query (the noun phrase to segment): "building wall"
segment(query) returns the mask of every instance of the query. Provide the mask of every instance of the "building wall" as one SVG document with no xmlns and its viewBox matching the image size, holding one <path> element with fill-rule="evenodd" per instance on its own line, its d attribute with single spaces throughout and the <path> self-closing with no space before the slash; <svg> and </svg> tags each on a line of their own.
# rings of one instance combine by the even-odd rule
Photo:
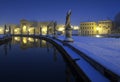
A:
<svg viewBox="0 0 120 82">
<path fill-rule="evenodd" d="M 83 35 L 89 35 L 96 34 L 96 29 L 97 23 L 95 22 L 83 22 L 81 23 L 80 24 L 80 34 Z"/>
<path fill-rule="evenodd" d="M 65 25 L 64 24 L 61 24 L 57 25 L 57 28 L 58 34 L 64 34 L 65 32 Z"/>
<path fill-rule="evenodd" d="M 110 34 L 111 33 L 112 25 L 113 27 L 112 22 L 111 20 L 108 20 L 104 21 L 98 21 L 99 34 Z"/>
<path fill-rule="evenodd" d="M 3 26 L 0 26 L 0 34 L 4 34 L 4 30 Z"/>
<path fill-rule="evenodd" d="M 88 35 L 101 34 L 110 34 L 111 33 L 112 25 L 112 21 L 110 20 L 105 20 L 105 21 L 91 22 L 84 22 L 80 23 L 80 34 L 83 35 Z"/>
</svg>

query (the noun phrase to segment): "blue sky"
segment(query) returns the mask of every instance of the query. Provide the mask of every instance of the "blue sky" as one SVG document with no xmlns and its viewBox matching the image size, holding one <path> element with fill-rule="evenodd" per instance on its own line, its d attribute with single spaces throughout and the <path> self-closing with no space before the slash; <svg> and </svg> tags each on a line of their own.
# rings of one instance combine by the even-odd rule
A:
<svg viewBox="0 0 120 82">
<path fill-rule="evenodd" d="M 48 21 L 55 20 L 59 23 L 65 23 L 66 12 L 70 9 L 72 10 L 71 20 L 71 24 L 75 25 L 79 25 L 81 23 L 79 22 L 88 21 L 94 21 L 108 19 L 106 18 L 114 19 L 114 17 L 119 11 L 120 13 L 120 0 L 0 0 L 0 24 L 15 23 L 19 24 L 19 20 L 24 19 L 40 21 Z"/>
</svg>

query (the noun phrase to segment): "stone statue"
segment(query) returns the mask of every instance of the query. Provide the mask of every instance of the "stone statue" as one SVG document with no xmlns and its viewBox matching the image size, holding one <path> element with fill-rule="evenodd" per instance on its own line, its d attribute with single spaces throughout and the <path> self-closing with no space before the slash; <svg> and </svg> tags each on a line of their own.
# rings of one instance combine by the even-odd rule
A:
<svg viewBox="0 0 120 82">
<path fill-rule="evenodd" d="M 72 35 L 72 30 L 70 22 L 71 11 L 70 9 L 67 13 L 66 17 L 65 28 L 65 38 L 64 42 L 73 42 Z"/>
<path fill-rule="evenodd" d="M 54 38 L 57 38 L 57 29 L 56 31 L 57 22 L 56 21 L 52 24 L 54 24 Z"/>
<path fill-rule="evenodd" d="M 67 13 L 66 17 L 66 21 L 65 25 L 67 26 L 68 24 L 70 27 L 70 21 L 71 11 L 70 9 Z"/>
</svg>

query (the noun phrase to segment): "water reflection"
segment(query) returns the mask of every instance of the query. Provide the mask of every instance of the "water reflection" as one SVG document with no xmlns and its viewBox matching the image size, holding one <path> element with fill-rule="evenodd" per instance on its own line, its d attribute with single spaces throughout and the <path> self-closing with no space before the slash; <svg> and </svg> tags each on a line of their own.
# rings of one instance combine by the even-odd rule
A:
<svg viewBox="0 0 120 82">
<path fill-rule="evenodd" d="M 4 54 L 7 55 L 8 51 L 8 47 L 7 49 L 8 45 L 7 47 L 8 43 L 7 43 L 5 44 L 4 45 Z"/>
<path fill-rule="evenodd" d="M 0 47 L 4 49 L 4 54 L 0 55 L 0 75 L 0 82 L 2 81 L 6 82 L 8 81 L 17 82 L 19 78 L 20 80 L 21 78 L 21 82 L 25 81 L 26 82 L 32 81 L 33 82 L 45 82 L 49 81 L 56 82 L 78 82 L 78 80 L 77 78 L 73 76 L 71 68 L 66 62 L 65 64 L 65 60 L 59 52 L 53 45 L 48 42 L 47 42 L 44 40 L 31 38 L 29 37 L 12 37 L 12 41 L 9 42 Z M 17 79 L 12 80 L 8 77 L 16 77 Z M 7 59 L 5 58 L 7 56 Z M 5 55 L 5 57 L 3 56 Z M 2 79 L 3 78 L 5 79 Z"/>
<path fill-rule="evenodd" d="M 69 68 L 70 67 L 66 67 L 66 72 L 65 70 L 66 76 L 66 82 L 70 82 L 71 80 L 70 81 L 71 77 L 71 72 Z"/>
<path fill-rule="evenodd" d="M 20 45 L 20 48 L 23 49 L 33 48 L 42 47 L 47 47 L 49 45 L 47 44 L 46 46 L 46 41 L 38 39 L 27 37 L 13 37 L 12 40 L 12 44 L 16 45 L 16 44 Z"/>
<path fill-rule="evenodd" d="M 57 50 L 54 46 L 53 48 L 53 59 L 56 63 L 57 59 Z"/>
<path fill-rule="evenodd" d="M 9 50 L 11 50 L 11 39 L 8 43 L 9 47 Z"/>
</svg>

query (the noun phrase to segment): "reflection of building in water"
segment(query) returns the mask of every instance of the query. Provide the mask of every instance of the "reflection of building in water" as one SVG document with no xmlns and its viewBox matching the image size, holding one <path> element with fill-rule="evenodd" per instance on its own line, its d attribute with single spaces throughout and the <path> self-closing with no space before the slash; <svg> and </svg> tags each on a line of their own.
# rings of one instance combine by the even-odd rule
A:
<svg viewBox="0 0 120 82">
<path fill-rule="evenodd" d="M 9 50 L 11 50 L 11 41 L 8 42 L 9 46 Z"/>
<path fill-rule="evenodd" d="M 72 75 L 70 70 L 68 66 L 66 66 L 66 71 L 65 69 L 66 77 L 66 82 L 71 82 L 71 75 Z"/>
<path fill-rule="evenodd" d="M 53 45 L 53 60 L 56 61 L 57 61 L 57 53 L 58 55 L 57 50 Z"/>
<path fill-rule="evenodd" d="M 5 45 L 4 43 L 4 50 L 6 52 L 4 52 L 6 56 L 8 51 L 7 45 L 8 46 L 7 42 Z"/>
<path fill-rule="evenodd" d="M 12 37 L 12 44 L 17 44 L 23 49 L 32 48 L 36 47 L 40 47 L 43 48 L 47 46 L 46 43 L 46 41 L 45 40 L 37 39 L 29 37 Z"/>
</svg>

